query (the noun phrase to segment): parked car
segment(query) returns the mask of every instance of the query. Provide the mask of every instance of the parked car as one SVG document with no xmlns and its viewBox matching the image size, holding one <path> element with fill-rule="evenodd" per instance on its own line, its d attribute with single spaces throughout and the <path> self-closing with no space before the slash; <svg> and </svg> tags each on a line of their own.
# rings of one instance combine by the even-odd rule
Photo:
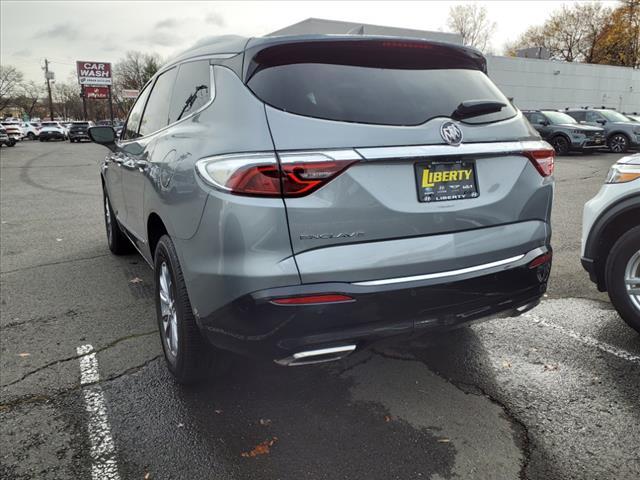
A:
<svg viewBox="0 0 640 480">
<path fill-rule="evenodd" d="M 94 126 L 93 122 L 73 122 L 69 129 L 68 138 L 71 143 L 78 142 L 85 140 L 90 140 L 88 133 L 88 129 L 93 126 Z"/>
<path fill-rule="evenodd" d="M 22 122 L 21 126 L 24 136 L 30 140 L 35 140 L 38 138 L 40 129 L 41 128 L 40 124 L 29 122 Z"/>
<path fill-rule="evenodd" d="M 110 120 L 101 120 L 97 122 L 98 127 L 99 126 L 113 126 L 113 122 Z"/>
<path fill-rule="evenodd" d="M 5 146 L 11 147 L 15 146 L 16 142 L 16 140 L 8 135 L 6 129 L 2 126 L 0 126 L 0 146 L 3 145 L 7 145 Z"/>
<path fill-rule="evenodd" d="M 631 148 L 636 148 L 640 147 L 640 126 L 615 110 L 586 108 L 587 109 L 567 109 L 565 112 L 581 123 L 597 126 L 602 126 L 605 131 L 606 144 L 611 152 L 618 153 L 625 153 Z"/>
<path fill-rule="evenodd" d="M 59 122 L 42 122 L 42 128 L 39 134 L 39 141 L 60 140 L 66 140 L 67 136 L 66 132 L 64 128 Z"/>
<path fill-rule="evenodd" d="M 17 142 L 22 140 L 24 136 L 23 130 L 18 122 L 2 122 L 2 125 L 6 131 L 8 136 Z"/>
<path fill-rule="evenodd" d="M 531 110 L 523 112 L 525 116 L 544 139 L 552 145 L 558 155 L 563 155 L 573 151 L 577 151 L 587 153 L 604 146 L 604 129 L 598 127 L 587 125 L 581 125 L 572 117 L 564 113 L 551 110 Z"/>
<path fill-rule="evenodd" d="M 486 59 L 476 50 L 457 45 L 402 38 L 358 36 L 294 36 L 245 39 L 225 37 L 184 54 L 160 69 L 141 92 L 129 114 L 121 140 L 110 126 L 90 128 L 91 139 L 111 149 L 101 167 L 108 246 L 115 255 L 128 252 L 132 243 L 154 270 L 157 319 L 168 368 L 181 383 L 196 380 L 203 365 L 215 365 L 226 350 L 293 366 L 339 359 L 382 338 L 457 327 L 481 318 L 518 315 L 534 307 L 545 292 L 551 264 L 550 221 L 553 187 L 554 152 L 486 75 Z"/>
<path fill-rule="evenodd" d="M 628 325 L 640 332 L 640 153 L 621 158 L 610 170 L 605 183 L 597 195 L 585 204 L 583 218 L 582 251 L 582 264 L 599 290 L 607 292 L 615 308 Z"/>
</svg>

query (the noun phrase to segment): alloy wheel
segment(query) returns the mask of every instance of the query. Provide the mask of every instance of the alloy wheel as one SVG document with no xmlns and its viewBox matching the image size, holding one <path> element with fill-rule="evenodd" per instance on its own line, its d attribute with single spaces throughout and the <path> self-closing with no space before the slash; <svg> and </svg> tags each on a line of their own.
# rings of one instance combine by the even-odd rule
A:
<svg viewBox="0 0 640 480">
<path fill-rule="evenodd" d="M 108 239 L 110 243 L 112 239 L 112 222 L 110 208 L 108 198 L 105 194 L 104 200 L 105 210 L 105 221 Z"/>
<path fill-rule="evenodd" d="M 160 308 L 162 320 L 162 337 L 166 347 L 171 356 L 176 357 L 178 350 L 178 324 L 177 313 L 172 286 L 171 274 L 166 262 L 163 261 L 160 268 L 159 277 L 159 286 Z"/>
<path fill-rule="evenodd" d="M 569 145 L 567 140 L 564 137 L 560 136 L 561 137 L 556 137 L 553 141 L 553 145 L 552 145 L 555 150 L 557 154 L 563 154 L 567 153 L 569 149 Z"/>
<path fill-rule="evenodd" d="M 631 302 L 638 311 L 640 311 L 640 250 L 630 257 L 625 270 L 625 282 L 626 290 Z"/>
<path fill-rule="evenodd" d="M 610 148 L 612 152 L 619 153 L 624 153 L 627 149 L 627 140 L 625 136 L 621 135 L 616 135 L 610 139 Z"/>
</svg>

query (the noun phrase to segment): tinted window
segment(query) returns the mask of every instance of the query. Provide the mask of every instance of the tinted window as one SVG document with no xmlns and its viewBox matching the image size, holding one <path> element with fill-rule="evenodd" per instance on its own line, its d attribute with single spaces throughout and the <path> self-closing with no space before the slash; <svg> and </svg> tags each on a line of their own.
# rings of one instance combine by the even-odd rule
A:
<svg viewBox="0 0 640 480">
<path fill-rule="evenodd" d="M 574 111 L 566 113 L 569 115 L 578 121 L 585 121 L 585 112 L 583 111 Z"/>
<path fill-rule="evenodd" d="M 465 69 L 407 69 L 375 68 L 347 65 L 301 63 L 266 68 L 255 73 L 247 84 L 257 96 L 270 105 L 288 112 L 319 118 L 352 122 L 395 125 L 417 125 L 439 116 L 450 117 L 461 102 L 468 100 L 494 100 L 507 104 L 500 112 L 465 119 L 466 123 L 481 123 L 501 120 L 514 116 L 516 112 L 508 100 L 482 71 Z"/>
<path fill-rule="evenodd" d="M 545 121 L 545 117 L 542 114 L 538 113 L 529 113 L 527 116 L 531 123 L 534 124 L 541 124 Z"/>
<path fill-rule="evenodd" d="M 598 120 L 602 120 L 602 116 L 598 113 L 593 111 L 587 111 L 585 114 L 586 121 L 589 122 L 597 122 Z"/>
<path fill-rule="evenodd" d="M 177 76 L 172 98 L 169 116 L 169 123 L 172 123 L 185 117 L 198 110 L 210 100 L 210 67 L 208 59 L 207 61 L 199 61 L 189 62 L 181 65 Z"/>
<path fill-rule="evenodd" d="M 552 124 L 573 124 L 577 123 L 575 119 L 568 115 L 564 113 L 560 112 L 546 112 L 546 116 Z"/>
<path fill-rule="evenodd" d="M 149 85 L 141 92 L 130 112 L 124 129 L 121 137 L 126 140 L 137 138 L 139 136 L 138 129 L 147 98 L 151 89 Z M 99 121 L 97 125 L 101 125 Z"/>
<path fill-rule="evenodd" d="M 171 97 L 177 70 L 176 68 L 172 68 L 159 76 L 154 85 L 147 103 L 140 126 L 139 133 L 142 136 L 150 134 L 164 127 L 168 124 L 169 108 Z"/>
</svg>

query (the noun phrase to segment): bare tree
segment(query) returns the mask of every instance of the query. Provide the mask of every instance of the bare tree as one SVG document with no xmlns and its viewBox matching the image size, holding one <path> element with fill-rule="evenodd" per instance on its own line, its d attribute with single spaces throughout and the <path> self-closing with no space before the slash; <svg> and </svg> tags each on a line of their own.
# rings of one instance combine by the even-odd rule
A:
<svg viewBox="0 0 640 480">
<path fill-rule="evenodd" d="M 128 51 L 126 56 L 115 64 L 114 71 L 114 79 L 117 86 L 126 89 L 141 89 L 146 83 L 157 71 L 160 68 L 162 60 L 157 54 L 148 54 L 136 51 Z"/>
<path fill-rule="evenodd" d="M 577 61 L 582 62 L 595 63 L 600 42 L 612 11 L 597 2 L 591 3 L 575 3 L 570 6 L 564 5 L 559 9 L 553 12 L 543 25 L 533 26 L 526 30 L 516 42 L 507 46 L 507 53 L 513 55 L 519 49 L 534 47 L 543 47 L 548 50 L 551 58 L 570 62 Z"/>
<path fill-rule="evenodd" d="M 30 117 L 32 116 L 38 102 L 43 94 L 43 86 L 31 81 L 27 82 L 23 82 L 20 86 L 19 91 L 14 100 L 16 106 L 20 108 Z"/>
<path fill-rule="evenodd" d="M 23 78 L 23 73 L 18 70 L 14 67 L 9 65 L 0 65 L 0 110 L 6 108 L 19 91 Z"/>
<path fill-rule="evenodd" d="M 488 14 L 486 8 L 480 5 L 475 4 L 458 5 L 451 7 L 449 11 L 449 15 L 447 23 L 450 29 L 456 33 L 460 34 L 464 45 L 470 46 L 485 52 L 490 48 L 490 40 L 496 28 L 496 24 L 488 19 Z"/>
</svg>

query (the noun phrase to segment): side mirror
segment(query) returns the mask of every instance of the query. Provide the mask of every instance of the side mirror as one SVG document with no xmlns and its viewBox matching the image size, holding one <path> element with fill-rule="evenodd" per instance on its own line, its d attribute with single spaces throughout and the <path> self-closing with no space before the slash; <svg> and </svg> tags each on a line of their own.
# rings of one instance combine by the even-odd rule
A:
<svg viewBox="0 0 640 480">
<path fill-rule="evenodd" d="M 88 134 L 91 140 L 96 143 L 103 145 L 113 151 L 115 150 L 115 145 L 116 135 L 114 129 L 110 126 L 98 126 L 96 127 L 90 127 L 88 130 Z"/>
</svg>

